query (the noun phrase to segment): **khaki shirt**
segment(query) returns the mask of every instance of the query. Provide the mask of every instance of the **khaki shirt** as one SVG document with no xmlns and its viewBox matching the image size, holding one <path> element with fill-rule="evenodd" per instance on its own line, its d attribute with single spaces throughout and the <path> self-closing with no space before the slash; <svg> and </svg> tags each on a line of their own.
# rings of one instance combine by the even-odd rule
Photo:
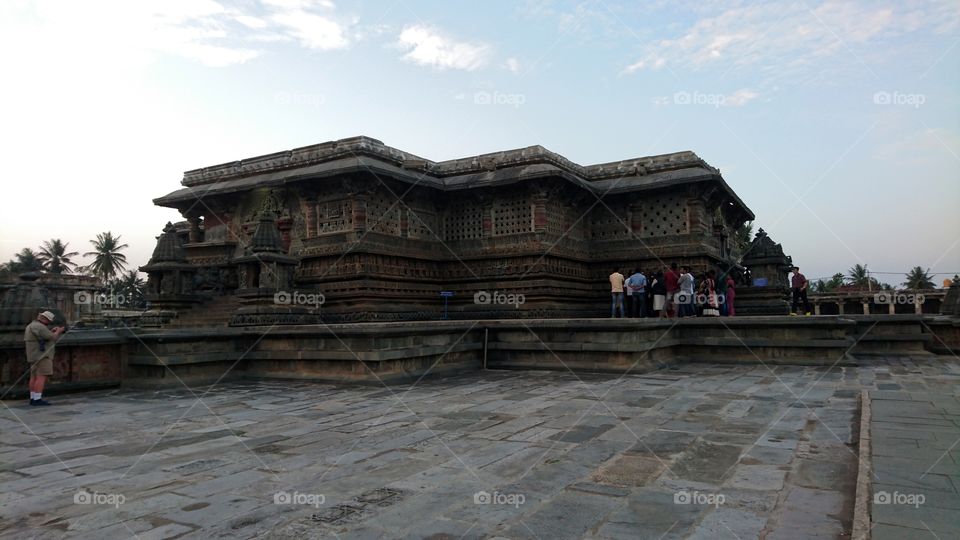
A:
<svg viewBox="0 0 960 540">
<path fill-rule="evenodd" d="M 27 357 L 28 362 L 32 364 L 41 360 L 45 357 L 53 358 L 57 336 L 42 323 L 34 319 L 25 329 L 24 334 L 24 339 Z M 40 340 L 44 341 L 44 350 L 40 351 Z"/>
<path fill-rule="evenodd" d="M 609 276 L 611 287 L 611 293 L 623 293 L 624 276 L 618 272 L 615 272 Z"/>
</svg>

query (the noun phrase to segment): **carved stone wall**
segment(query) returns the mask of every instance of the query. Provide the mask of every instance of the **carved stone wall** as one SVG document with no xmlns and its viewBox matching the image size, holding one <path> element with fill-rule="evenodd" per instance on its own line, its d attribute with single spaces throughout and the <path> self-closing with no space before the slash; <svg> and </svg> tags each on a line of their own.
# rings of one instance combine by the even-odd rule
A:
<svg viewBox="0 0 960 540">
<path fill-rule="evenodd" d="M 439 291 L 454 292 L 449 304 L 451 318 L 557 316 L 597 316 L 606 313 L 607 277 L 612 267 L 654 270 L 674 261 L 704 270 L 722 260 L 714 214 L 722 207 L 720 231 L 730 230 L 752 215 L 719 177 L 720 173 L 689 152 L 583 167 L 538 147 L 436 163 L 392 149 L 372 139 L 357 138 L 190 172 L 185 177 L 185 186 L 205 185 L 203 210 L 197 210 L 196 198 L 174 193 L 157 201 L 189 213 L 191 242 L 187 249 L 189 263 L 200 266 L 215 265 L 231 279 L 204 278 L 216 284 L 207 288 L 229 294 L 231 285 L 245 278 L 232 260 L 243 257 L 262 211 L 274 212 L 283 242 L 283 255 L 298 259 L 293 287 L 323 292 L 328 300 L 323 308 L 325 320 L 402 320 L 432 317 L 443 304 Z M 477 304 L 473 296 L 482 291 L 509 291 L 527 297 L 522 305 L 507 307 Z M 329 171 L 313 177 L 296 169 L 342 158 L 366 160 L 362 169 L 329 167 Z M 288 168 L 292 173 L 279 188 L 258 185 L 250 176 L 263 173 L 270 186 Z M 271 285 L 261 274 L 259 286 Z"/>
</svg>

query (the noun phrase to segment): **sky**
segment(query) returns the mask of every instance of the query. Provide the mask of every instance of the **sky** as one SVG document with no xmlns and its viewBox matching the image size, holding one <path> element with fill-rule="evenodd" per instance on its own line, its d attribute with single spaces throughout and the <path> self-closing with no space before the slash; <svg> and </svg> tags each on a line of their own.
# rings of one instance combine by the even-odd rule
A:
<svg viewBox="0 0 960 540">
<path fill-rule="evenodd" d="M 960 267 L 960 2 L 889 1 L 615 1 L 552 2 L 537 0 L 468 2 L 277 0 L 4 1 L 0 3 L 0 155 L 4 171 L 0 236 L 0 261 L 56 237 L 83 254 L 97 234 L 108 230 L 122 237 L 131 266 L 145 265 L 165 222 L 183 219 L 173 210 L 154 207 L 150 200 L 180 188 L 183 171 L 361 134 L 435 161 L 539 144 L 583 165 L 691 149 L 716 168 L 756 215 L 755 227 L 763 227 L 813 280 L 865 263 L 881 282 L 900 283 L 905 272 L 916 265 L 952 276 Z"/>
</svg>

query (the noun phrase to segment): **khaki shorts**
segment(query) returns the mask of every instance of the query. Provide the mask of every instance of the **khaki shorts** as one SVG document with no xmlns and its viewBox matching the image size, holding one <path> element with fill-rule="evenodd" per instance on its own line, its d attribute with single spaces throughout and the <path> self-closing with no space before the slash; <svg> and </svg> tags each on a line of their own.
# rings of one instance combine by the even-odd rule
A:
<svg viewBox="0 0 960 540">
<path fill-rule="evenodd" d="M 30 373 L 32 377 L 38 375 L 43 376 L 49 376 L 53 374 L 53 368 L 52 359 L 48 357 L 45 357 L 34 363 L 30 364 Z"/>
</svg>

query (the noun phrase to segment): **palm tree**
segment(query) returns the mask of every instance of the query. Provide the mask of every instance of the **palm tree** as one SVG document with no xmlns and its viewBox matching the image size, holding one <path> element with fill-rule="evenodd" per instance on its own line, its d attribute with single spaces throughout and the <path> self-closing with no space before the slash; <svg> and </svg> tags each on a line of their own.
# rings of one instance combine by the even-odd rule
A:
<svg viewBox="0 0 960 540">
<path fill-rule="evenodd" d="M 120 277 L 113 279 L 107 286 L 115 296 L 122 299 L 121 307 L 128 307 L 138 308 L 144 306 L 144 291 L 145 283 L 136 270 L 130 270 L 121 274 Z"/>
<path fill-rule="evenodd" d="M 94 251 L 84 253 L 84 256 L 95 256 L 94 261 L 85 268 L 106 283 L 116 277 L 118 273 L 124 270 L 127 265 L 126 256 L 119 252 L 129 246 L 125 244 L 120 244 L 120 235 L 115 237 L 108 231 L 97 235 L 97 239 L 89 242 L 94 245 Z"/>
<path fill-rule="evenodd" d="M 753 235 L 753 222 L 749 222 L 741 225 L 735 230 L 733 240 L 736 253 L 738 253 L 741 261 L 748 251 Z"/>
<path fill-rule="evenodd" d="M 833 275 L 827 284 L 830 290 L 835 290 L 844 284 L 844 277 L 843 273 L 839 272 Z"/>
<path fill-rule="evenodd" d="M 17 274 L 34 271 L 42 271 L 42 264 L 38 258 L 38 254 L 29 248 L 24 248 L 14 256 L 15 258 L 2 265 L 2 271 L 12 274 Z"/>
<path fill-rule="evenodd" d="M 925 271 L 921 266 L 916 266 L 911 271 L 906 274 L 907 279 L 903 284 L 909 289 L 931 289 L 935 288 L 931 275 L 929 275 L 929 268 Z"/>
<path fill-rule="evenodd" d="M 870 277 L 866 265 L 858 264 L 848 270 L 847 280 L 851 285 L 855 285 L 862 288 L 868 288 L 870 284 Z"/>
<path fill-rule="evenodd" d="M 77 265 L 71 261 L 71 258 L 77 256 L 78 252 L 67 252 L 68 243 L 63 243 L 59 238 L 44 242 L 37 254 L 37 257 L 45 271 L 54 274 L 73 273 L 76 269 Z"/>
</svg>

